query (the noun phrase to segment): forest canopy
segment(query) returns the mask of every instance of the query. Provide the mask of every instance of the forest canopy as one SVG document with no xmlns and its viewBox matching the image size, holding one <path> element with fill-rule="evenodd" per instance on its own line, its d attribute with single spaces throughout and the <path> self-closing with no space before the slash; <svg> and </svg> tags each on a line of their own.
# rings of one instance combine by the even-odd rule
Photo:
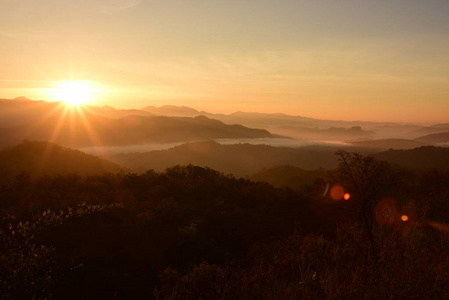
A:
<svg viewBox="0 0 449 300">
<path fill-rule="evenodd" d="M 140 299 L 237 299 L 260 298 L 264 299 L 319 298 L 362 298 L 401 298 L 449 296 L 447 285 L 449 279 L 445 271 L 449 264 L 446 248 L 448 242 L 447 217 L 449 192 L 447 171 L 435 171 L 424 174 L 390 168 L 370 168 L 372 177 L 382 170 L 383 183 L 368 206 L 357 206 L 361 194 L 345 179 L 347 167 L 341 160 L 339 168 L 330 173 L 319 171 L 315 181 L 306 180 L 294 190 L 226 175 L 211 169 L 192 165 L 171 167 L 163 172 L 146 171 L 143 175 L 124 172 L 92 175 L 67 174 L 31 176 L 24 171 L 0 183 L 1 237 L 0 275 L 2 294 L 6 298 L 50 298 L 79 299 L 87 296 L 102 299 L 117 297 Z M 340 152 L 351 160 L 355 167 L 387 166 L 370 156 Z M 349 201 L 333 196 L 332 190 L 338 188 L 351 195 Z M 363 225 L 366 212 L 369 216 L 369 226 Z"/>
</svg>

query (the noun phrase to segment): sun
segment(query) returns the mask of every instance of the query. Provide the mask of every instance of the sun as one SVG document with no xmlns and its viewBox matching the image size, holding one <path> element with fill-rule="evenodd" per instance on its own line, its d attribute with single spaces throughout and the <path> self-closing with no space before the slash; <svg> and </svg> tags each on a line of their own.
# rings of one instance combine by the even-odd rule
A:
<svg viewBox="0 0 449 300">
<path fill-rule="evenodd" d="M 57 101 L 61 101 L 70 106 L 78 106 L 90 102 L 95 91 L 93 87 L 92 83 L 84 81 L 64 81 L 55 83 L 52 89 L 53 98 Z"/>
</svg>

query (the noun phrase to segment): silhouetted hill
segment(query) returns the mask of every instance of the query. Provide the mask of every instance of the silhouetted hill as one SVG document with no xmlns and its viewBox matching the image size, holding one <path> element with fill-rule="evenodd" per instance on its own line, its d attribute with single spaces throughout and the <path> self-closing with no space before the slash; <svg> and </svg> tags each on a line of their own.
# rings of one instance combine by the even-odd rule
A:
<svg viewBox="0 0 449 300">
<path fill-rule="evenodd" d="M 35 140 L 45 140 L 66 146 L 75 147 L 99 145 L 101 146 L 126 145 L 145 143 L 185 142 L 212 139 L 229 138 L 252 138 L 273 137 L 268 131 L 261 129 L 253 129 L 238 125 L 227 125 L 220 121 L 211 119 L 204 116 L 198 116 L 194 118 L 186 117 L 171 117 L 138 115 L 135 110 L 118 111 L 109 107 L 99 108 L 90 107 L 70 108 L 58 102 L 32 101 L 25 99 L 0 101 L 0 146 L 15 145 L 24 139 Z M 139 111 L 145 114 L 151 113 Z"/>
<path fill-rule="evenodd" d="M 416 139 L 418 141 L 429 143 L 435 143 L 433 144 L 442 143 L 448 143 L 449 141 L 449 132 L 441 132 L 443 133 L 428 134 L 430 135 L 423 136 Z"/>
<path fill-rule="evenodd" d="M 183 106 L 164 105 L 166 106 L 164 106 L 158 107 L 152 106 L 148 106 L 141 109 L 144 111 L 149 112 L 155 115 L 168 116 L 192 117 L 198 116 L 203 114 L 195 109 Z"/>
<path fill-rule="evenodd" d="M 265 145 L 235 144 L 231 145 L 223 145 L 213 141 L 197 142 L 184 144 L 167 150 L 160 150 L 141 153 L 129 153 L 108 156 L 108 159 L 137 172 L 143 172 L 149 169 L 160 171 L 172 166 L 192 164 L 215 169 L 221 172 L 238 176 L 249 176 L 261 170 L 287 165 L 306 170 L 315 170 L 320 168 L 333 169 L 337 164 L 336 150 L 343 148 L 349 151 L 355 151 L 367 154 L 374 153 L 379 159 L 384 160 L 396 166 L 417 170 L 430 169 L 444 169 L 449 168 L 449 148 L 441 148 L 428 146 L 407 150 L 391 150 L 383 152 L 374 151 L 368 148 L 343 146 L 341 145 L 329 146 L 315 145 L 298 148 L 276 147 Z"/>
<path fill-rule="evenodd" d="M 251 181 L 265 182 L 269 183 L 274 186 L 280 188 L 288 187 L 294 189 L 298 189 L 304 187 L 304 186 L 313 184 L 317 178 L 322 178 L 326 176 L 328 172 L 324 169 L 312 170 L 306 170 L 291 166 L 279 166 L 268 169 L 263 169 L 249 177 Z"/>
<path fill-rule="evenodd" d="M 428 135 L 440 133 L 449 132 L 449 124 L 447 123 L 443 123 L 441 124 L 437 124 L 430 126 L 420 128 L 411 132 L 413 136 L 414 139 L 415 137 L 418 141 L 420 137 L 422 137 Z"/>
<path fill-rule="evenodd" d="M 153 116 L 153 114 L 149 112 L 136 109 L 116 109 L 110 106 L 106 106 L 100 107 L 92 106 L 88 105 L 90 106 L 84 106 L 89 113 L 95 114 L 104 117 L 108 118 L 117 119 L 132 115 L 141 116 Z"/>
<path fill-rule="evenodd" d="M 69 113 L 69 109 L 64 103 L 60 102 L 35 101 L 23 97 L 19 97 L 14 99 L 0 99 L 0 128 L 9 128 L 26 125 L 40 121 L 48 117 L 57 116 Z M 118 110 L 109 106 L 99 107 L 87 105 L 79 106 L 86 114 L 95 115 L 107 118 L 116 119 L 131 115 L 152 116 L 150 112 L 134 109 L 124 109 Z"/>
<path fill-rule="evenodd" d="M 448 299 L 447 272 L 449 267 L 447 231 L 449 190 L 447 183 L 449 172 L 432 172 L 431 176 L 417 176 L 412 186 L 405 176 L 383 182 L 378 202 L 373 203 L 379 225 L 372 227 L 381 260 L 368 257 L 371 248 L 359 216 L 359 201 L 337 201 L 323 194 L 324 181 L 313 186 L 308 194 L 227 176 L 213 170 L 190 165 L 173 167 L 162 173 L 150 171 L 143 174 L 111 174 L 88 177 L 65 175 L 50 177 L 29 178 L 18 176 L 8 184 L 0 180 L 0 275 L 2 299 L 115 299 L 166 299 L 173 299 L 176 294 L 182 299 L 426 299 L 435 294 L 437 299 Z M 355 182 L 377 179 L 376 174 L 368 174 L 366 179 L 355 178 Z M 296 171 L 287 167 L 279 167 L 281 171 Z M 369 187 L 362 187 L 370 197 Z M 409 222 L 402 221 L 404 216 L 408 216 Z"/>
<path fill-rule="evenodd" d="M 186 117 L 148 117 L 128 116 L 115 122 L 109 132 L 103 134 L 103 139 L 111 139 L 108 144 L 132 144 L 148 142 L 169 142 L 192 141 L 223 138 L 254 138 L 273 137 L 268 131 L 260 129 L 253 129 L 238 125 L 227 125 L 219 121 L 200 116 L 192 118 Z"/>
<path fill-rule="evenodd" d="M 11 128 L 17 126 L 21 126 L 30 124 L 44 120 L 45 118 L 59 116 L 70 113 L 71 109 L 68 108 L 64 103 L 60 102 L 35 101 L 23 97 L 19 97 L 11 100 L 5 99 L 0 99 L 0 128 Z M 124 109 L 118 110 L 109 106 L 99 107 L 87 105 L 83 105 L 78 108 L 86 114 L 99 116 L 107 118 L 116 119 L 131 115 L 152 116 L 152 113 L 134 109 Z"/>
<path fill-rule="evenodd" d="M 358 141 L 349 142 L 353 145 L 358 147 L 376 149 L 380 150 L 399 149 L 413 149 L 418 147 L 427 146 L 429 145 L 429 143 L 412 140 L 402 139 L 382 139 L 378 140 L 374 140 Z"/>
<path fill-rule="evenodd" d="M 430 127 L 438 128 L 449 129 L 449 123 L 441 123 L 433 125 Z"/>
<path fill-rule="evenodd" d="M 23 97 L 19 97 L 12 100 L 6 99 L 0 99 L 0 128 L 12 128 L 18 126 L 22 126 L 31 123 L 36 122 L 50 113 L 58 111 L 58 108 L 61 104 L 57 102 L 33 101 Z"/>
<path fill-rule="evenodd" d="M 167 105 L 160 107 L 149 106 L 142 109 L 156 115 L 175 116 L 195 116 L 202 115 L 219 120 L 227 124 L 239 124 L 250 127 L 266 129 L 273 133 L 284 135 L 288 135 L 295 138 L 311 138 L 315 140 L 339 140 L 365 138 L 371 138 L 375 134 L 377 138 L 415 138 L 424 134 L 414 133 L 414 131 L 429 127 L 423 125 L 386 122 L 350 121 L 317 119 L 301 116 L 297 116 L 280 113 L 270 113 L 244 112 L 240 111 L 226 115 L 210 113 L 183 106 L 184 107 Z M 357 127 L 363 127 L 363 130 L 357 132 Z M 446 124 L 437 124 L 436 127 L 444 126 Z M 433 128 L 432 134 L 436 130 L 442 130 Z M 289 133 L 284 132 L 288 129 Z"/>
<path fill-rule="evenodd" d="M 433 128 L 426 125 L 407 123 L 383 122 L 357 121 L 331 120 L 315 119 L 310 117 L 290 115 L 278 113 L 237 112 L 226 115 L 224 114 L 216 114 L 204 112 L 199 112 L 193 108 L 183 107 L 170 106 L 149 109 L 156 114 L 169 115 L 190 116 L 202 115 L 219 120 L 227 124 L 239 124 L 250 127 L 266 129 L 273 133 L 282 135 L 289 135 L 296 138 L 303 138 L 306 133 L 310 135 L 305 138 L 321 139 L 317 137 L 319 134 L 323 135 L 322 140 L 340 140 L 377 137 L 378 139 L 382 138 L 415 138 L 424 135 L 417 132 L 426 128 L 431 128 L 432 133 L 442 131 L 441 127 L 446 125 L 442 124 L 433 125 L 439 128 Z M 277 129 L 280 128 L 295 128 L 303 131 L 300 136 L 292 130 L 287 134 Z M 357 130 L 360 126 L 364 130 Z"/>
<path fill-rule="evenodd" d="M 82 111 L 75 110 L 65 111 L 59 106 L 55 105 L 53 110 L 42 115 L 39 119 L 35 119 L 25 124 L 11 128 L 1 128 L 2 135 L 0 138 L 0 146 L 19 144 L 23 139 L 32 140 L 44 140 L 66 146 L 76 147 L 79 146 L 103 143 L 107 143 L 107 139 L 103 142 L 102 138 L 114 128 L 112 125 L 118 121 L 108 119 L 101 116 Z"/>
<path fill-rule="evenodd" d="M 276 128 L 282 126 L 298 126 L 311 127 L 323 125 L 325 127 L 327 126 L 323 124 L 323 120 L 319 120 L 311 118 L 300 116 L 292 116 L 280 113 L 266 114 L 268 113 L 246 112 L 236 112 L 231 114 L 216 118 L 228 123 L 233 123 L 244 124 L 247 126 L 252 126 L 260 128 Z"/>
<path fill-rule="evenodd" d="M 393 165 L 412 170 L 430 170 L 434 169 L 449 170 L 449 148 L 436 147 L 432 146 L 426 146 L 408 150 L 391 150 L 377 154 L 376 157 L 381 160 L 387 161 Z"/>
<path fill-rule="evenodd" d="M 160 171 L 177 164 L 182 165 L 192 164 L 200 166 L 206 166 L 228 174 L 230 173 L 239 176 L 250 175 L 264 168 L 270 168 L 281 165 L 290 165 L 304 169 L 331 168 L 337 166 L 337 158 L 334 154 L 336 147 L 316 146 L 310 146 L 299 148 L 291 148 L 275 147 L 264 145 L 237 144 L 231 145 L 222 145 L 213 141 L 184 144 L 167 150 L 138 153 L 121 154 L 108 157 L 110 160 L 139 172 L 145 171 L 149 169 Z"/>
<path fill-rule="evenodd" d="M 71 146 L 88 146 L 95 143 L 91 141 L 96 138 L 106 146 L 138 143 L 165 142 L 183 142 L 211 138 L 234 138 L 241 137 L 242 130 L 236 134 L 230 134 L 229 128 L 225 130 L 217 128 L 214 134 L 202 132 L 191 132 L 187 135 L 180 138 L 171 130 L 178 125 L 187 127 L 179 129 L 184 132 L 188 132 L 191 125 L 178 119 L 172 122 L 162 121 L 171 128 L 164 127 L 161 131 L 157 124 L 161 119 L 131 119 L 135 116 L 152 118 L 161 117 L 171 118 L 180 117 L 189 118 L 202 116 L 222 122 L 222 127 L 227 124 L 239 124 L 245 127 L 266 129 L 275 134 L 287 135 L 302 139 L 341 141 L 358 139 L 375 138 L 413 139 L 431 133 L 449 132 L 448 124 L 425 125 L 385 122 L 345 121 L 337 120 L 324 120 L 278 113 L 258 113 L 238 112 L 227 115 L 202 112 L 189 107 L 169 106 L 156 107 L 148 106 L 142 110 L 134 109 L 124 109 L 118 110 L 109 106 L 99 107 L 88 105 L 81 106 L 77 109 L 69 109 L 61 102 L 33 101 L 22 97 L 11 100 L 0 99 L 0 147 L 15 144 L 24 139 L 48 139 L 44 136 L 56 137 L 56 129 L 60 130 L 58 135 L 65 135 L 68 127 L 70 136 L 77 135 L 77 139 L 72 138 L 72 143 L 66 144 L 67 138 L 49 139 L 50 141 Z M 125 133 L 116 127 L 126 122 L 127 136 L 133 129 L 141 133 L 132 133 L 133 138 L 126 140 L 117 136 Z M 144 127 L 151 132 L 151 123 L 156 124 L 160 134 L 149 133 L 142 131 Z M 260 132 L 256 134 L 247 132 L 244 136 L 248 138 L 268 136 Z M 101 124 L 90 124 L 91 119 L 102 119 Z M 70 118 L 79 119 L 78 123 L 73 122 L 67 123 Z M 110 134 L 113 129 L 114 138 L 110 138 L 103 134 Z M 81 111 L 86 117 L 75 116 Z M 170 134 L 165 138 L 161 137 L 166 132 Z M 40 131 L 43 124 L 46 128 Z M 50 129 L 52 134 L 47 133 Z M 83 132 L 78 135 L 77 131 Z"/>
<path fill-rule="evenodd" d="M 354 126 L 350 128 L 331 127 L 326 129 L 312 128 L 302 127 L 284 126 L 278 128 L 272 129 L 271 132 L 274 133 L 284 135 L 298 139 L 303 140 L 309 140 L 332 141 L 341 141 L 351 139 L 365 139 L 371 137 L 375 133 L 363 130 L 360 126 Z"/>
<path fill-rule="evenodd" d="M 122 168 L 116 164 L 101 158 L 86 154 L 80 151 L 67 148 L 54 144 L 46 142 L 32 141 L 34 142 L 26 142 L 0 151 L 0 177 L 8 176 L 22 173 L 26 173 L 33 176 L 44 175 L 70 174 L 87 175 L 107 173 L 118 173 Z"/>
</svg>

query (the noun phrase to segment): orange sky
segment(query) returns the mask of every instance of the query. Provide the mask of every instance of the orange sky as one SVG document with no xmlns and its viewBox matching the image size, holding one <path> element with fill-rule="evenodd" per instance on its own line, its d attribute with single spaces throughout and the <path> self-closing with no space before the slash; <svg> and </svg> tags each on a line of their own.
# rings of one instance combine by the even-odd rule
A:
<svg viewBox="0 0 449 300">
<path fill-rule="evenodd" d="M 365 1 L 354 0 L 332 1 L 251 0 L 245 1 L 169 1 L 165 3 L 135 0 L 62 1 L 52 0 L 2 1 L 0 12 L 0 98 L 23 96 L 33 99 L 53 100 L 51 90 L 57 81 L 80 80 L 92 82 L 97 89 L 89 102 L 94 105 L 109 105 L 119 108 L 139 108 L 149 105 L 183 105 L 206 111 L 227 113 L 238 111 L 281 112 L 318 118 L 354 120 L 448 122 L 449 100 L 449 2 L 441 0 Z"/>
</svg>

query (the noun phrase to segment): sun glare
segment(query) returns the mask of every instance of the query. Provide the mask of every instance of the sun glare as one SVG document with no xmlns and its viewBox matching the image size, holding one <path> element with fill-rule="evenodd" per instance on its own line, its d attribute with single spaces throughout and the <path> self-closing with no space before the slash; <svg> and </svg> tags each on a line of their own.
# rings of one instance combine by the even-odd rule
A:
<svg viewBox="0 0 449 300">
<path fill-rule="evenodd" d="M 87 103 L 92 100 L 92 97 L 95 91 L 92 84 L 88 82 L 80 81 L 65 81 L 56 83 L 52 89 L 53 96 L 54 100 L 63 102 L 70 106 L 76 106 L 81 105 Z"/>
</svg>

